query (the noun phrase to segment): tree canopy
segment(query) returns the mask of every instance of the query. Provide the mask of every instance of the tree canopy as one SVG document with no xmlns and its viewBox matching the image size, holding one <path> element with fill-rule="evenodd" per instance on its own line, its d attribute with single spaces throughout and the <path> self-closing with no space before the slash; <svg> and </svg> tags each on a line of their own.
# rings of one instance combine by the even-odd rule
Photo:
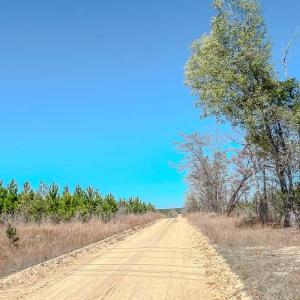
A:
<svg viewBox="0 0 300 300">
<path fill-rule="evenodd" d="M 186 83 L 198 97 L 197 105 L 202 107 L 205 116 L 214 115 L 223 120 L 228 120 L 232 125 L 241 127 L 245 133 L 245 139 L 248 144 L 257 147 L 256 153 L 265 159 L 274 170 L 282 193 L 285 209 L 285 225 L 290 226 L 292 214 L 299 221 L 299 209 L 296 205 L 295 186 L 299 184 L 299 174 L 300 116 L 300 86 L 298 81 L 294 78 L 281 79 L 271 62 L 271 45 L 267 32 L 260 6 L 257 0 L 214 0 L 213 5 L 216 10 L 216 16 L 212 18 L 210 32 L 194 42 L 191 47 L 192 52 L 185 69 Z"/>
</svg>

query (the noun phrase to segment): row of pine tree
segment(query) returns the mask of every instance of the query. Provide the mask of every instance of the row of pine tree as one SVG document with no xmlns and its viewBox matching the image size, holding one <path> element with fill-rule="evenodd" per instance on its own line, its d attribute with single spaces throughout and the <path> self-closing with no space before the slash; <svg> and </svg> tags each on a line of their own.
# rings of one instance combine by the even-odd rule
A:
<svg viewBox="0 0 300 300">
<path fill-rule="evenodd" d="M 2 221 L 9 217 L 19 218 L 27 222 L 40 222 L 44 220 L 49 220 L 56 223 L 70 221 L 76 218 L 82 221 L 87 221 L 93 217 L 100 217 L 104 222 L 108 221 L 117 214 L 127 214 L 131 213 L 140 214 L 156 210 L 152 204 L 141 201 L 138 197 L 118 200 L 111 194 L 103 196 L 96 190 L 90 187 L 83 189 L 78 184 L 73 192 L 66 186 L 61 194 L 59 190 L 58 185 L 54 184 L 48 185 L 41 183 L 35 191 L 27 181 L 20 192 L 16 181 L 12 180 L 6 187 L 0 181 L 0 213 Z"/>
</svg>

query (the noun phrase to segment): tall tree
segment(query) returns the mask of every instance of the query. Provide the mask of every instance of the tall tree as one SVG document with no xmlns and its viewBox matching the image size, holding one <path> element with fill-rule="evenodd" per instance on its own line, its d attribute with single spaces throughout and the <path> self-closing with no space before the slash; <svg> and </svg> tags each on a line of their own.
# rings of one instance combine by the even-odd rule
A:
<svg viewBox="0 0 300 300">
<path fill-rule="evenodd" d="M 295 179 L 299 177 L 299 167 L 296 169 L 291 159 L 294 146 L 299 144 L 299 128 L 300 106 L 300 93 L 299 84 L 293 77 L 285 80 L 278 79 L 271 63 L 271 45 L 266 36 L 266 29 L 263 19 L 260 6 L 256 0 L 216 0 L 212 2 L 218 14 L 212 19 L 211 32 L 192 44 L 192 54 L 187 63 L 185 71 L 187 84 L 199 98 L 198 105 L 202 105 L 205 115 L 214 115 L 227 120 L 235 126 L 239 126 L 244 129 L 248 143 L 253 144 L 260 149 L 260 155 L 269 159 L 273 165 L 281 191 L 284 204 L 284 226 L 290 226 L 294 218 L 300 223 L 298 210 L 295 206 Z"/>
</svg>

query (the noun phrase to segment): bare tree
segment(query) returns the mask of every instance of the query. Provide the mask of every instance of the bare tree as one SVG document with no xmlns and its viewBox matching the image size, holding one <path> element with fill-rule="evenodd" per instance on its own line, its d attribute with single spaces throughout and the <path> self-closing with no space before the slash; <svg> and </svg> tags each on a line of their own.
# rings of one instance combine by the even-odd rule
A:
<svg viewBox="0 0 300 300">
<path fill-rule="evenodd" d="M 180 167 L 188 171 L 187 178 L 191 193 L 187 199 L 189 206 L 192 202 L 190 195 L 193 195 L 193 199 L 196 199 L 198 209 L 206 211 L 212 211 L 220 213 L 225 211 L 226 209 L 228 198 L 228 161 L 225 151 L 217 151 L 211 155 L 209 155 L 210 142 L 208 138 L 202 137 L 198 134 L 183 135 L 184 140 L 182 143 L 178 143 L 178 149 L 185 154 L 185 159 Z"/>
</svg>

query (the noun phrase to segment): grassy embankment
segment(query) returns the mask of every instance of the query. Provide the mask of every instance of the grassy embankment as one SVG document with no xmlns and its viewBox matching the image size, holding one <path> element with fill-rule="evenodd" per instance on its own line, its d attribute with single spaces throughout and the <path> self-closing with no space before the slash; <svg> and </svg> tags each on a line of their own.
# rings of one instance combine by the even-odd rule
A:
<svg viewBox="0 0 300 300">
<path fill-rule="evenodd" d="M 223 256 L 232 268 L 240 277 L 244 281 L 246 289 L 252 295 L 254 299 L 288 299 L 293 300 L 300 299 L 300 231 L 298 230 L 275 228 L 271 226 L 264 226 L 256 224 L 250 226 L 245 224 L 245 218 L 229 218 L 221 215 L 196 213 L 187 215 L 188 219 L 209 238 L 211 242 Z"/>
<path fill-rule="evenodd" d="M 49 259 L 66 253 L 115 234 L 132 228 L 139 225 L 144 225 L 153 221 L 161 217 L 160 214 L 150 212 L 145 214 L 135 215 L 131 214 L 127 215 L 123 215 L 113 218 L 109 222 L 105 223 L 99 219 L 94 218 L 85 223 L 78 221 L 74 221 L 67 223 L 54 224 L 45 222 L 40 224 L 30 223 L 15 223 L 19 239 L 18 246 L 11 246 L 5 232 L 6 230 L 6 225 L 0 225 L 0 277 L 7 275 L 42 262 Z"/>
</svg>

